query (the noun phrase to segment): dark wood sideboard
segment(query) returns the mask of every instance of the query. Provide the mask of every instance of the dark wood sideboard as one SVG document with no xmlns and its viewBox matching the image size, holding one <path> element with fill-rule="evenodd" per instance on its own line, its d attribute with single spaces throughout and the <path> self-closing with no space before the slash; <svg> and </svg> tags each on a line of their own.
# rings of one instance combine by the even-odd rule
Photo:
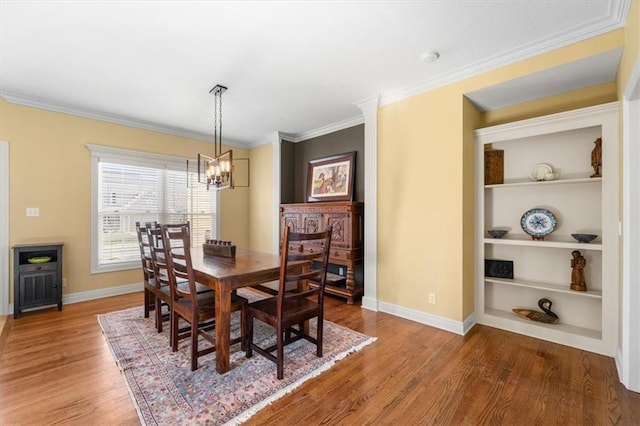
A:
<svg viewBox="0 0 640 426">
<path fill-rule="evenodd" d="M 363 284 L 356 282 L 355 267 L 363 263 L 363 218 L 364 202 L 327 202 L 284 204 L 280 205 L 280 241 L 282 241 L 283 233 L 286 226 L 298 232 L 315 232 L 324 230 L 328 225 L 333 225 L 333 231 L 329 263 L 346 267 L 346 279 L 338 280 L 328 280 L 326 287 L 327 293 L 347 298 L 347 304 L 353 304 L 355 298 L 363 294 Z"/>
</svg>

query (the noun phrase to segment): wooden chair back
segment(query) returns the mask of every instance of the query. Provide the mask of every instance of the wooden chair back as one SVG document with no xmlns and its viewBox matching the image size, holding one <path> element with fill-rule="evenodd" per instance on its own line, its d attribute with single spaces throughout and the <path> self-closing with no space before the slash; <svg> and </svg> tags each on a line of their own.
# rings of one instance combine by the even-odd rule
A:
<svg viewBox="0 0 640 426">
<path fill-rule="evenodd" d="M 159 227 L 157 228 L 147 228 L 147 238 L 149 242 L 149 249 L 151 256 L 151 262 L 155 279 L 156 288 L 159 289 L 165 287 L 169 288 L 169 281 L 166 258 L 164 252 L 164 245 L 162 229 Z"/>
<path fill-rule="evenodd" d="M 164 246 L 164 251 L 172 293 L 174 299 L 185 298 L 191 300 L 192 310 L 197 311 L 197 295 L 195 277 L 193 269 L 190 248 L 190 234 L 188 226 L 162 225 L 162 235 Z M 188 286 L 182 286 L 178 287 L 177 281 L 184 280 L 188 282 Z"/>
<path fill-rule="evenodd" d="M 139 246 L 142 266 L 145 282 L 151 282 L 154 276 L 154 273 L 152 263 L 150 241 L 147 234 L 147 229 L 157 228 L 157 224 L 153 222 L 144 223 L 136 222 L 136 230 Z"/>
<path fill-rule="evenodd" d="M 155 222 L 144 223 L 136 222 L 136 230 L 139 246 L 143 274 L 144 296 L 144 317 L 148 318 L 151 310 L 156 310 L 155 278 L 150 251 L 150 245 L 146 230 L 158 226 Z"/>
<path fill-rule="evenodd" d="M 312 297 L 321 307 L 323 303 L 332 234 L 332 229 L 330 225 L 325 231 L 312 233 L 292 232 L 288 226 L 284 231 L 281 259 L 278 295 L 278 316 L 281 316 L 281 311 L 286 299 L 298 299 Z M 288 271 L 292 262 L 304 260 L 313 261 L 307 271 L 302 273 L 292 273 Z M 303 287 L 307 287 L 306 291 L 291 292 L 290 287 L 296 283 L 301 283 Z M 304 280 L 311 280 L 318 284 L 313 288 L 304 285 Z"/>
</svg>

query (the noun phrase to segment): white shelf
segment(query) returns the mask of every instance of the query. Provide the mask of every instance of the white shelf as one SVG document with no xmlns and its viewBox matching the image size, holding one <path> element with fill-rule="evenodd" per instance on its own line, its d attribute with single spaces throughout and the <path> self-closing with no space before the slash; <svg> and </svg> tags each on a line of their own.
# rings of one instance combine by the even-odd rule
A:
<svg viewBox="0 0 640 426">
<path fill-rule="evenodd" d="M 571 290 L 568 285 L 565 287 L 560 287 L 556 285 L 544 283 L 515 279 L 507 279 L 486 277 L 484 282 L 511 286 L 529 288 L 555 292 L 559 293 L 568 294 L 579 297 L 585 297 L 598 299 L 602 299 L 602 292 L 594 290 L 578 291 Z"/>
<path fill-rule="evenodd" d="M 617 227 L 619 218 L 618 156 L 618 103 L 605 104 L 476 130 L 475 209 L 476 213 L 475 246 L 475 292 L 478 323 L 614 357 L 617 346 L 619 307 L 619 240 Z M 535 240 L 521 230 L 520 221 L 523 213 L 532 208 L 543 208 L 554 212 L 558 221 L 557 231 L 541 241 Z M 553 300 L 560 314 L 560 324 L 543 324 L 523 318 L 512 312 L 512 308 L 532 306 L 544 295 Z M 580 250 L 588 261 L 586 273 L 590 285 L 588 291 L 581 292 L 570 290 L 570 279 L 572 250 Z M 487 149 L 503 151 L 503 184 L 485 185 L 485 153 Z M 510 259 L 514 262 L 516 279 L 485 277 L 484 262 L 486 258 Z M 538 164 L 548 164 L 560 177 L 551 181 L 532 181 L 527 172 Z M 596 139 L 602 140 L 602 160 L 604 177 L 592 178 L 591 159 Z M 591 243 L 578 243 L 570 235 L 577 232 L 599 234 Z M 490 238 L 487 229 L 504 229 L 510 231 L 502 238 Z"/>
<path fill-rule="evenodd" d="M 603 178 L 591 178 L 587 177 L 587 178 L 559 179 L 551 181 L 531 181 L 530 179 L 516 180 L 511 181 L 501 184 L 497 184 L 485 185 L 485 189 L 489 189 L 511 187 L 534 186 L 539 186 L 560 185 L 564 184 L 587 183 L 601 183 Z"/>
<path fill-rule="evenodd" d="M 543 241 L 528 239 L 504 238 L 484 238 L 484 244 L 504 245 L 525 246 L 536 247 L 559 248 L 602 251 L 602 244 L 598 243 L 581 243 L 569 241 Z"/>
<path fill-rule="evenodd" d="M 506 319 L 520 323 L 555 331 L 562 332 L 598 340 L 602 339 L 602 333 L 598 330 L 594 330 L 562 323 L 554 324 L 548 324 L 534 321 L 523 318 L 512 312 L 505 311 L 487 308 L 485 311 L 485 315 L 495 317 L 501 319 Z"/>
</svg>

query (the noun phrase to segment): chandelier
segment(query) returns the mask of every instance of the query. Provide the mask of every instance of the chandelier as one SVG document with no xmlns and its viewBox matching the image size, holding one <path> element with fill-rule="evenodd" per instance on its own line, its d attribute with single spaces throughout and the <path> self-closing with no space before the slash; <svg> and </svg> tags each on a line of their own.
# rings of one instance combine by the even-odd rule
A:
<svg viewBox="0 0 640 426">
<path fill-rule="evenodd" d="M 233 189 L 233 165 L 232 150 L 222 153 L 222 95 L 228 88 L 218 84 L 209 91 L 214 94 L 214 156 L 210 157 L 202 154 L 198 154 L 198 177 L 206 176 L 207 191 L 211 188 L 218 190 L 221 189 Z"/>
</svg>

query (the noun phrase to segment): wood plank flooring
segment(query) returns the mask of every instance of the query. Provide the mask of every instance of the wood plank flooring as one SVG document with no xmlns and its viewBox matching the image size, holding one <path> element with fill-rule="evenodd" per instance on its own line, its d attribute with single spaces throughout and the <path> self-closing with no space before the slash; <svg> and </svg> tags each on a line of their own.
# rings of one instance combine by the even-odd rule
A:
<svg viewBox="0 0 640 426">
<path fill-rule="evenodd" d="M 476 326 L 468 335 L 463 337 L 385 314 L 372 312 L 345 304 L 341 299 L 327 298 L 326 319 L 378 338 L 377 342 L 339 362 L 331 369 L 261 411 L 248 421 L 246 425 L 473 425 L 480 424 L 503 425 L 640 425 L 640 394 L 629 392 L 619 383 L 613 359 L 483 326 Z M 64 306 L 62 313 L 54 309 L 25 314 L 17 320 L 7 319 L 8 331 L 0 349 L 0 425 L 29 424 L 109 424 L 138 424 L 139 420 L 123 379 L 105 342 L 96 319 L 97 314 L 142 305 L 142 292 Z"/>
</svg>

